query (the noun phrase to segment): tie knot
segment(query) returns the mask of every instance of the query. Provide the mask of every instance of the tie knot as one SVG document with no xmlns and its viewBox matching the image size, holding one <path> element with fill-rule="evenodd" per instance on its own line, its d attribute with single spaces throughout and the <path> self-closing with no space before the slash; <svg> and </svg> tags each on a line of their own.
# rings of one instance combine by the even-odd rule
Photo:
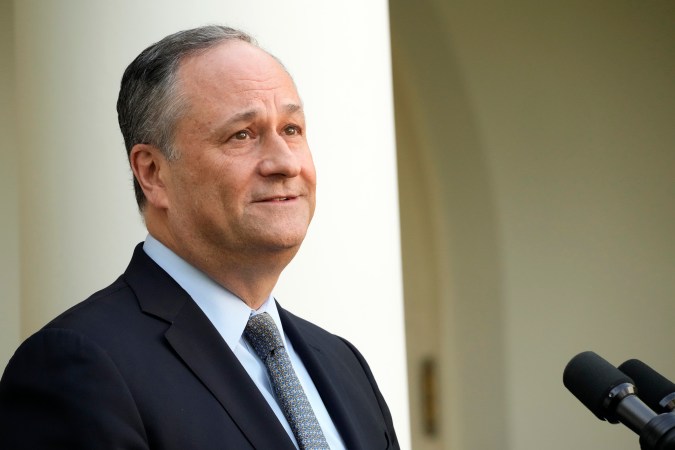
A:
<svg viewBox="0 0 675 450">
<path fill-rule="evenodd" d="M 244 331 L 244 336 L 252 346 L 259 357 L 264 361 L 274 350 L 284 347 L 280 334 L 271 316 L 267 312 L 255 315 L 250 317 Z"/>
</svg>

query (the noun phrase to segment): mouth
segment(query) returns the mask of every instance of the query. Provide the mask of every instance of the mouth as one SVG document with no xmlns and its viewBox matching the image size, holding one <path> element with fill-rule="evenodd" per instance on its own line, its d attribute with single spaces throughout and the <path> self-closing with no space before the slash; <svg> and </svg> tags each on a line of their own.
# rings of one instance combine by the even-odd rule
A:
<svg viewBox="0 0 675 450">
<path fill-rule="evenodd" d="M 256 201 L 258 203 L 267 203 L 282 202 L 286 202 L 294 200 L 298 197 L 296 196 L 275 196 L 273 197 L 269 197 L 261 199 Z"/>
</svg>

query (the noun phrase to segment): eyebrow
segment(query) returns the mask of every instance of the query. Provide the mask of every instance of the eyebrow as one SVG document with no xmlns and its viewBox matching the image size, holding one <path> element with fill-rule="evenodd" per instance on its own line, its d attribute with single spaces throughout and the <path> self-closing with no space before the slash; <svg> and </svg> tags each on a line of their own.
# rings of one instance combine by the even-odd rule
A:
<svg viewBox="0 0 675 450">
<path fill-rule="evenodd" d="M 225 128 L 236 123 L 244 121 L 249 121 L 255 118 L 258 114 L 258 110 L 250 110 L 238 113 L 237 113 L 228 119 L 224 124 Z"/>
<path fill-rule="evenodd" d="M 301 105 L 297 104 L 287 104 L 283 106 L 283 108 L 287 114 L 291 114 L 297 112 L 302 112 L 303 109 Z"/>
<path fill-rule="evenodd" d="M 253 119 L 259 115 L 259 110 L 253 109 L 234 114 L 224 124 L 225 128 L 239 122 L 245 121 L 249 121 Z M 282 105 L 282 110 L 287 114 L 294 114 L 298 112 L 302 113 L 303 109 L 301 105 L 292 103 L 291 104 Z"/>
</svg>

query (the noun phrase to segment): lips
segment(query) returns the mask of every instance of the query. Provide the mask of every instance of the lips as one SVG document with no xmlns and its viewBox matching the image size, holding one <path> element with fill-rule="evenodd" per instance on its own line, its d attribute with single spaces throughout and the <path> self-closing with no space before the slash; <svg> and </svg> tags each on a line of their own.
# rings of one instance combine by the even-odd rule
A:
<svg viewBox="0 0 675 450">
<path fill-rule="evenodd" d="M 275 196 L 265 197 L 255 201 L 256 203 L 265 202 L 282 202 L 296 199 L 297 197 L 298 196 L 289 195 L 287 196 Z"/>
</svg>

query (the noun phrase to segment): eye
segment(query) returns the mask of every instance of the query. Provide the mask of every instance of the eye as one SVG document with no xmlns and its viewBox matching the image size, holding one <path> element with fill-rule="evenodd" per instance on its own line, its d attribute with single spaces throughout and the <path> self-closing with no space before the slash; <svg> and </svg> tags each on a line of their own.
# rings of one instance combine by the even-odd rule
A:
<svg viewBox="0 0 675 450">
<path fill-rule="evenodd" d="M 301 134 L 301 130 L 298 126 L 294 125 L 287 125 L 283 130 L 284 134 L 289 135 L 287 136 L 292 136 Z"/>
<path fill-rule="evenodd" d="M 246 130 L 242 130 L 237 132 L 232 136 L 233 139 L 238 140 L 244 140 L 250 137 L 250 132 Z"/>
</svg>

